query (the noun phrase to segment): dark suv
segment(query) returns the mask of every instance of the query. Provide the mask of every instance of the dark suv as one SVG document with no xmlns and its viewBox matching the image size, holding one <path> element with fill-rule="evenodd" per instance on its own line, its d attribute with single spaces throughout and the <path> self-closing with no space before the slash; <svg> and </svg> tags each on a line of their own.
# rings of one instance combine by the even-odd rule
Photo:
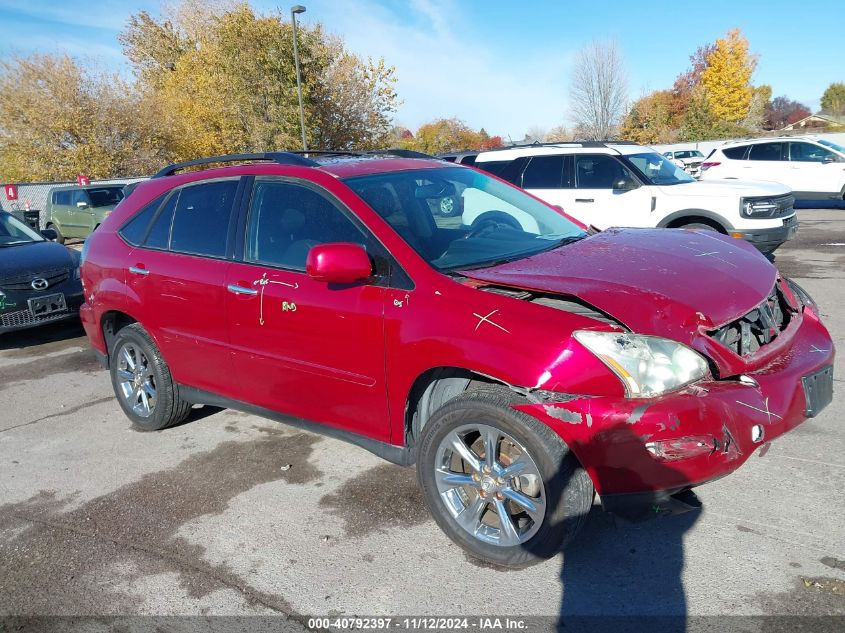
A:
<svg viewBox="0 0 845 633">
<path fill-rule="evenodd" d="M 329 156 L 314 160 L 290 152 L 214 158 L 171 166 L 137 187 L 86 242 L 82 272 L 86 301 L 80 313 L 89 338 L 109 371 L 119 405 L 137 428 L 156 431 L 184 420 L 193 403 L 230 407 L 299 425 L 350 441 L 398 464 L 416 463 L 420 484 L 433 517 L 453 540 L 487 562 L 522 567 L 557 552 L 583 524 L 597 490 L 605 507 L 635 518 L 695 506 L 692 487 L 733 472 L 758 448 L 818 413 L 832 398 L 833 345 L 811 299 L 748 244 L 709 231 L 611 229 L 592 236 L 561 211 L 486 173 L 441 161 L 385 156 Z M 493 221 L 469 228 L 436 213 L 438 200 L 459 197 L 465 212 L 520 215 L 527 229 Z M 182 173 L 185 168 L 232 162 L 242 164 Z"/>
</svg>

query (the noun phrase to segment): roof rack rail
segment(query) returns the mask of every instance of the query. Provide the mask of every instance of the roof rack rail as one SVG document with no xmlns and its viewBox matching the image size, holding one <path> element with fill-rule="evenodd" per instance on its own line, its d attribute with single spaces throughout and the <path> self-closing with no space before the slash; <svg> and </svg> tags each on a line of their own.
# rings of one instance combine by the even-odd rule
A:
<svg viewBox="0 0 845 633">
<path fill-rule="evenodd" d="M 367 150 L 366 154 L 371 155 L 391 155 L 404 158 L 413 158 L 434 159 L 438 159 L 434 156 L 421 152 L 412 150 L 397 148 L 392 148 L 388 149 Z"/>
<path fill-rule="evenodd" d="M 266 152 L 262 153 L 255 153 L 235 154 L 209 157 L 171 164 L 157 172 L 152 178 L 159 178 L 173 175 L 178 171 L 195 166 L 220 163 L 255 161 L 269 161 L 285 165 L 310 166 L 308 167 L 318 166 L 317 162 L 290 152 Z"/>
<path fill-rule="evenodd" d="M 359 156 L 364 155 L 360 152 L 343 150 L 290 150 L 286 153 L 294 154 L 307 157 L 312 154 L 318 156 Z"/>
</svg>

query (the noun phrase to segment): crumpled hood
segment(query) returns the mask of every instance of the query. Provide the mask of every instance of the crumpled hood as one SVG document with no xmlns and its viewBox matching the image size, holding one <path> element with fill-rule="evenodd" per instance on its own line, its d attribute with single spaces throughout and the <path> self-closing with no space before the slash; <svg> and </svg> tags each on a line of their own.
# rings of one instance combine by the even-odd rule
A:
<svg viewBox="0 0 845 633">
<path fill-rule="evenodd" d="M 35 243 L 4 247 L 0 247 L 0 278 L 9 277 L 30 273 L 34 274 L 53 269 L 64 268 L 75 268 L 79 259 L 79 253 L 55 242 L 44 241 Z"/>
<path fill-rule="evenodd" d="M 705 180 L 666 186 L 660 186 L 661 193 L 668 196 L 688 196 L 727 197 L 736 198 L 738 206 L 740 197 L 777 196 L 790 194 L 791 189 L 784 185 L 772 182 L 742 181 L 734 180 Z"/>
<path fill-rule="evenodd" d="M 714 329 L 749 312 L 769 295 L 777 279 L 777 269 L 746 242 L 709 231 L 692 231 L 680 229 L 610 229 L 593 236 L 560 248 L 520 260 L 484 269 L 464 271 L 460 274 L 475 280 L 552 294 L 574 296 L 610 315 L 637 333 L 663 336 L 688 344 L 703 330 Z"/>
</svg>

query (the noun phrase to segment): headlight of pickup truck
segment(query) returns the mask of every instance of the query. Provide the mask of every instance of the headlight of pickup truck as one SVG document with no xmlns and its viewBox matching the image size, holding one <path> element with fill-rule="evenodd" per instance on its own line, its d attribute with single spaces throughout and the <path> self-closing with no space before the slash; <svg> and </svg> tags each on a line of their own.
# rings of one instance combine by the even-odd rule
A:
<svg viewBox="0 0 845 633">
<path fill-rule="evenodd" d="M 615 332 L 601 332 L 581 330 L 574 332 L 575 338 L 611 369 L 623 382 L 628 397 L 641 398 L 658 396 L 705 377 L 708 373 L 708 365 L 703 357 L 687 346 L 664 338 Z"/>
<path fill-rule="evenodd" d="M 741 211 L 743 216 L 748 217 L 770 217 L 778 210 L 779 206 L 775 201 L 767 199 L 759 199 L 747 200 L 743 199 L 741 203 Z"/>
</svg>

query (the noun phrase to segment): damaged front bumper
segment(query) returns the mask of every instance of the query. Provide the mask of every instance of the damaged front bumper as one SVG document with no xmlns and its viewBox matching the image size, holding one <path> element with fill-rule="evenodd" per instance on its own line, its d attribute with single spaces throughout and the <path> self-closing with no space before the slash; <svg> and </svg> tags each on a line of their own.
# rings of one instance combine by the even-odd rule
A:
<svg viewBox="0 0 845 633">
<path fill-rule="evenodd" d="M 757 449 L 816 415 L 829 402 L 832 395 L 832 369 L 835 353 L 830 335 L 817 318 L 808 311 L 786 350 L 764 368 L 731 379 L 703 381 L 658 398 L 644 399 L 581 396 L 562 401 L 548 400 L 514 407 L 546 423 L 564 440 L 590 475 L 605 508 L 631 518 L 672 513 L 697 504 L 685 493 L 693 487 L 722 477 L 734 471 Z"/>
</svg>

